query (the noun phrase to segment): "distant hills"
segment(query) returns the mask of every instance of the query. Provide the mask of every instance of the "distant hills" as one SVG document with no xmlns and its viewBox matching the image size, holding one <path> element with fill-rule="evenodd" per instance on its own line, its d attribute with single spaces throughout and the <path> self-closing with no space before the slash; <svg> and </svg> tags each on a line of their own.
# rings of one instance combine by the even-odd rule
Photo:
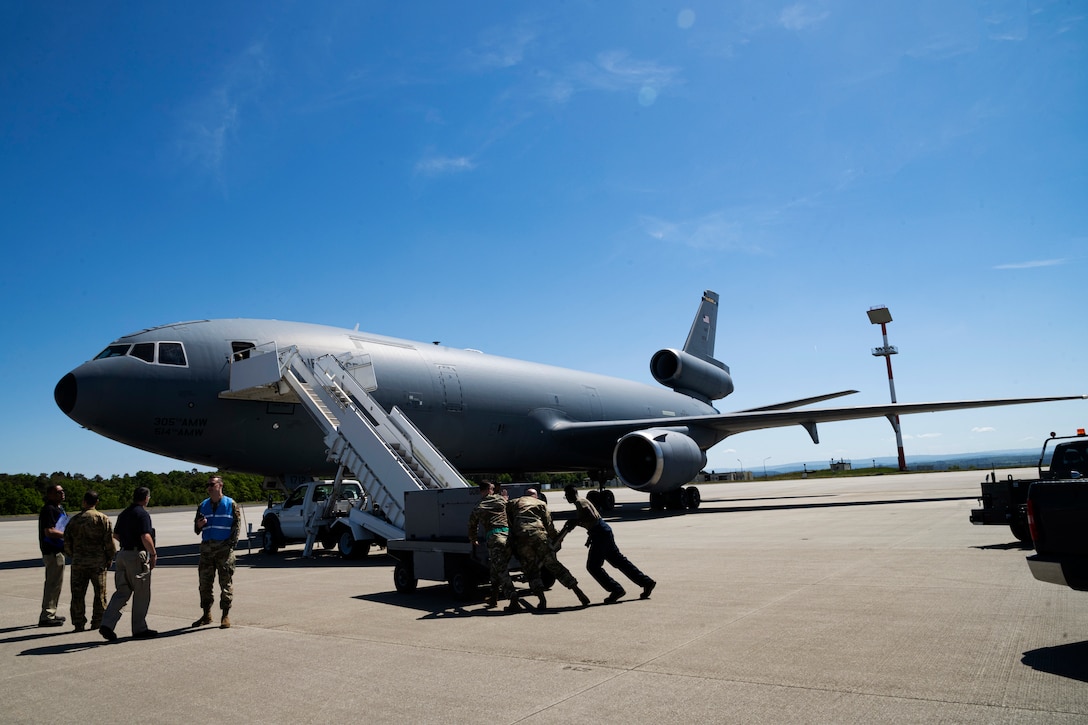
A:
<svg viewBox="0 0 1088 725">
<path fill-rule="evenodd" d="M 936 455 L 906 455 L 908 470 L 927 471 L 944 471 L 949 470 L 1033 467 L 1038 464 L 1039 448 L 1031 449 L 977 452 L 973 453 Z M 806 470 L 813 471 L 830 469 L 832 462 L 839 463 L 840 458 L 775 465 L 773 469 L 768 465 L 767 476 Z M 853 470 L 862 470 L 868 468 L 898 468 L 898 459 L 894 456 L 878 457 L 840 460 L 850 463 Z M 762 475 L 762 468 L 758 472 L 752 468 L 753 474 Z"/>
</svg>

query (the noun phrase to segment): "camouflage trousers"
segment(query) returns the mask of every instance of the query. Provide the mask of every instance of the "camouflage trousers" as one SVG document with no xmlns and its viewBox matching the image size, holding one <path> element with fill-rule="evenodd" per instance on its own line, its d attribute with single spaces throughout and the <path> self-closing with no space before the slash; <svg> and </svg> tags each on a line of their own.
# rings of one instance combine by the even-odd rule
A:
<svg viewBox="0 0 1088 725">
<path fill-rule="evenodd" d="M 202 541 L 200 545 L 200 554 L 198 568 L 200 603 L 202 609 L 210 609 L 214 602 L 213 589 L 216 575 L 218 572 L 220 589 L 220 608 L 225 611 L 230 609 L 233 599 L 233 576 L 235 572 L 235 555 L 234 548 L 229 541 Z"/>
<path fill-rule="evenodd" d="M 507 533 L 495 533 L 488 537 L 487 542 L 489 561 L 489 575 L 492 593 L 498 598 L 510 598 L 514 596 L 515 590 L 509 571 L 509 564 L 511 553 L 507 540 Z"/>
<path fill-rule="evenodd" d="M 541 576 L 542 567 L 546 567 L 555 574 L 556 580 L 568 589 L 572 589 L 577 585 L 577 581 L 568 569 L 560 563 L 550 545 L 546 535 L 534 535 L 530 534 L 521 536 L 518 541 L 517 554 L 525 577 L 534 593 L 539 595 L 543 593 L 544 588 Z"/>
<path fill-rule="evenodd" d="M 97 629 L 100 625 L 106 606 L 107 568 L 102 566 L 92 566 L 73 564 L 71 566 L 70 582 L 71 596 L 70 609 L 71 623 L 76 627 L 81 628 L 89 624 L 86 615 L 86 595 L 89 584 L 93 586 L 92 613 L 90 623 L 91 629 Z"/>
</svg>

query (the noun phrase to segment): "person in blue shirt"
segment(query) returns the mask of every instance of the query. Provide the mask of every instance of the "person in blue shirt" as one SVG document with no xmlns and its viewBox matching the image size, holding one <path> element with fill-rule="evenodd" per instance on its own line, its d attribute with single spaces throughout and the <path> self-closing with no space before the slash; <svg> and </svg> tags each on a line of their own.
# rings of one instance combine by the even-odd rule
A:
<svg viewBox="0 0 1088 725">
<path fill-rule="evenodd" d="M 194 532 L 201 536 L 198 570 L 200 602 L 203 613 L 191 626 L 198 627 L 212 623 L 211 610 L 214 603 L 213 591 L 216 573 L 219 577 L 221 618 L 220 628 L 230 628 L 229 612 L 233 601 L 233 577 L 235 570 L 235 550 L 241 528 L 241 509 L 232 498 L 223 495 L 223 481 L 219 475 L 213 475 L 207 482 L 208 497 L 198 507 L 194 523 Z"/>
</svg>

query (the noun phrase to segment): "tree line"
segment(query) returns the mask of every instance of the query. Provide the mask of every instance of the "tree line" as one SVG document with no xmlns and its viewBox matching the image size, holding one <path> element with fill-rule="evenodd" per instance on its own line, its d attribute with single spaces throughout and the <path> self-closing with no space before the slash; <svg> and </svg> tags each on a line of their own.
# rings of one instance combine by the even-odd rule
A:
<svg viewBox="0 0 1088 725">
<path fill-rule="evenodd" d="M 98 476 L 89 478 L 81 474 L 58 472 L 50 474 L 0 474 L 0 515 L 38 514 L 43 504 L 45 490 L 52 485 L 61 485 L 66 495 L 65 509 L 77 512 L 86 491 L 93 490 L 99 494 L 98 510 L 118 510 L 127 507 L 131 502 L 134 490 L 142 485 L 152 491 L 150 507 L 197 505 L 207 496 L 206 486 L 208 478 L 213 474 L 194 470 L 188 471 L 175 470 L 168 473 L 139 472 L 134 475 L 114 475 L 109 478 Z M 262 490 L 263 477 L 259 475 L 220 472 L 224 482 L 224 493 L 241 502 L 260 501 L 266 497 L 266 492 Z"/>
<path fill-rule="evenodd" d="M 76 512 L 86 491 L 93 490 L 99 494 L 98 510 L 119 510 L 128 506 L 137 487 L 144 486 L 152 491 L 150 507 L 197 505 L 207 496 L 206 487 L 208 478 L 214 474 L 193 469 L 189 471 L 174 470 L 168 473 L 139 472 L 134 475 L 114 475 L 108 478 L 61 472 L 49 474 L 0 474 L 0 515 L 22 515 L 38 513 L 43 505 L 45 491 L 50 485 L 61 484 L 66 494 L 65 509 Z M 240 502 L 258 502 L 268 499 L 268 492 L 262 486 L 264 478 L 259 475 L 220 471 L 224 484 L 224 494 Z M 582 485 L 584 478 L 582 473 L 540 473 L 517 478 L 560 487 L 569 484 Z M 503 483 L 515 482 L 510 473 L 491 476 L 479 476 Z"/>
</svg>

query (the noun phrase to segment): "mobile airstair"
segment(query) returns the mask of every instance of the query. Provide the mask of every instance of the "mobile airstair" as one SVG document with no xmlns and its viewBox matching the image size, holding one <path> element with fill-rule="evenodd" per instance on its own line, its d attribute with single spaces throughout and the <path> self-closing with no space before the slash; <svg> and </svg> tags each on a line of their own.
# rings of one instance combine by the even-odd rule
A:
<svg viewBox="0 0 1088 725">
<path fill-rule="evenodd" d="M 405 492 L 432 489 L 465 488 L 471 485 L 396 406 L 388 414 L 351 373 L 344 360 L 330 354 L 306 359 L 295 346 L 279 350 L 273 342 L 245 350 L 245 355 L 232 358 L 230 369 L 230 397 L 255 397 L 253 391 L 263 388 L 282 396 L 286 384 L 324 432 L 328 460 L 341 465 L 336 480 L 340 482 L 346 471 L 362 485 L 368 497 L 352 507 L 346 518 L 358 540 L 376 538 L 380 541 L 405 538 Z M 309 556 L 320 521 L 306 528 L 310 532 L 304 553 Z M 330 507 L 336 497 L 330 496 Z"/>
</svg>

